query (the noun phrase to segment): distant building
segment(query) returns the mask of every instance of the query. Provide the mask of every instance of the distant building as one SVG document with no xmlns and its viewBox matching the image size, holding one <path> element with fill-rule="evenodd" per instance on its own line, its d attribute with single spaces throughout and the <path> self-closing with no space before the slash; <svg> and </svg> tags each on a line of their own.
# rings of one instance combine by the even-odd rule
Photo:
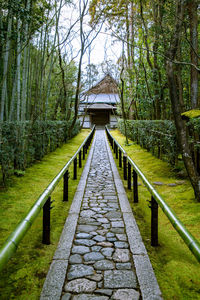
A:
<svg viewBox="0 0 200 300">
<path fill-rule="evenodd" d="M 80 100 L 79 116 L 79 120 L 83 123 L 83 128 L 91 128 L 94 124 L 100 126 L 110 125 L 111 128 L 116 127 L 117 123 L 116 108 L 117 103 L 120 101 L 119 97 L 117 84 L 115 80 L 108 74 L 102 79 L 102 80 L 83 94 Z"/>
</svg>

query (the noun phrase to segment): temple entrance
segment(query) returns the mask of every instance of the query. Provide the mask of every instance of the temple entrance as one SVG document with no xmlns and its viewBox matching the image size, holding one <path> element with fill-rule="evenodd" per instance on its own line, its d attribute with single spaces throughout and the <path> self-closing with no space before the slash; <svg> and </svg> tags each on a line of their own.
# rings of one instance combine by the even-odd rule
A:
<svg viewBox="0 0 200 300">
<path fill-rule="evenodd" d="M 109 124 L 110 118 L 109 119 L 110 111 L 108 110 L 91 110 L 90 114 L 91 118 L 91 121 L 92 125 L 97 125 L 106 126 L 104 125 Z"/>
</svg>

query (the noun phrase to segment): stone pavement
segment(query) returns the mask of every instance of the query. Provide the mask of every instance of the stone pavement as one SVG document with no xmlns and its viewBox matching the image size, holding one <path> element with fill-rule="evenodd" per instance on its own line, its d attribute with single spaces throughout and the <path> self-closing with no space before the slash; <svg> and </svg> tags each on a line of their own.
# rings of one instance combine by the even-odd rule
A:
<svg viewBox="0 0 200 300">
<path fill-rule="evenodd" d="M 117 170 L 103 130 L 97 130 L 82 178 L 65 225 L 61 239 L 46 280 L 43 289 L 40 299 L 85 300 L 89 299 L 94 300 L 121 299 L 121 300 L 142 299 L 162 299 L 160 290 L 134 218 L 124 190 L 123 185 Z"/>
</svg>

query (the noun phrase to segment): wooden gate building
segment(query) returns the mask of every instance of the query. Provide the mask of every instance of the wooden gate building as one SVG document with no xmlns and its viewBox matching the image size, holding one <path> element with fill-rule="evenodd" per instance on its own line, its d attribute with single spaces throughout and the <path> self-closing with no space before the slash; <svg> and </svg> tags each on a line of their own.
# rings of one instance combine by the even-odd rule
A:
<svg viewBox="0 0 200 300">
<path fill-rule="evenodd" d="M 82 124 L 83 122 L 83 128 L 89 128 L 94 125 L 101 126 L 109 125 L 113 128 L 116 127 L 117 123 L 116 106 L 119 101 L 118 88 L 116 82 L 108 73 L 103 79 L 90 89 L 83 94 L 80 100 L 79 117 Z"/>
</svg>

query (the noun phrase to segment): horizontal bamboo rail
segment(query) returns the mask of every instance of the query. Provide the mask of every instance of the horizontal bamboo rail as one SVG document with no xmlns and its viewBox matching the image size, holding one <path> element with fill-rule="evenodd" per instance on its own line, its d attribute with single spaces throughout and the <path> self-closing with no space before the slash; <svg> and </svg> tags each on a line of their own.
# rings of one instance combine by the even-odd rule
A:
<svg viewBox="0 0 200 300">
<path fill-rule="evenodd" d="M 3 245 L 0 250 L 0 272 L 6 264 L 14 253 L 15 253 L 20 242 L 30 228 L 37 217 L 53 191 L 65 174 L 72 163 L 77 157 L 77 156 L 83 147 L 83 152 L 85 155 L 85 151 L 89 146 L 92 140 L 95 129 L 94 125 L 91 132 L 86 138 L 73 156 L 66 164 L 44 191 L 36 201 L 31 208 L 25 218 L 21 220 L 21 221 L 15 229 L 10 235 Z"/>
<path fill-rule="evenodd" d="M 183 224 L 178 218 L 174 212 L 170 207 L 163 199 L 156 190 L 149 182 L 145 176 L 139 168 L 132 159 L 128 156 L 123 148 L 110 133 L 107 127 L 106 126 L 106 131 L 107 135 L 112 147 L 117 148 L 123 153 L 123 157 L 126 157 L 126 160 L 130 163 L 134 170 L 141 179 L 153 198 L 157 203 L 163 211 L 173 226 L 185 243 L 195 257 L 200 263 L 200 244 L 186 228 Z"/>
</svg>

